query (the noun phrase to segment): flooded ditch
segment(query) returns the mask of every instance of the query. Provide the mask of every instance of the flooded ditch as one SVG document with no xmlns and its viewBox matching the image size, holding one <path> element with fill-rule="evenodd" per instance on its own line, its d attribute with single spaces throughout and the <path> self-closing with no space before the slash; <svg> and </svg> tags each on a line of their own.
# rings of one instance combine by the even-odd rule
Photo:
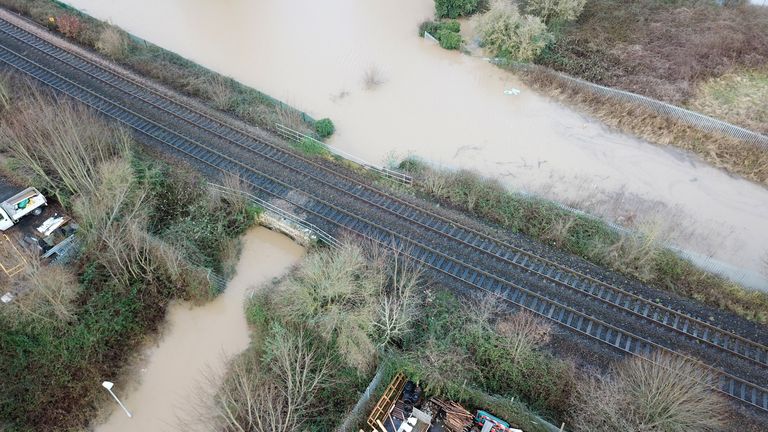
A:
<svg viewBox="0 0 768 432">
<path fill-rule="evenodd" d="M 303 257 L 305 250 L 287 237 L 264 228 L 255 228 L 244 235 L 242 251 L 234 276 L 223 293 L 212 302 L 199 306 L 181 303 L 170 306 L 162 334 L 156 343 L 146 348 L 139 358 L 132 383 L 127 389 L 117 386 L 114 390 L 134 416 L 129 419 L 115 403 L 106 421 L 95 426 L 96 432 L 133 432 L 138 431 L 171 432 L 190 429 L 180 423 L 180 418 L 189 417 L 191 408 L 203 403 L 200 398 L 220 379 L 227 361 L 247 348 L 249 341 L 249 332 L 244 313 L 244 299 L 249 290 L 280 276 Z"/>
</svg>

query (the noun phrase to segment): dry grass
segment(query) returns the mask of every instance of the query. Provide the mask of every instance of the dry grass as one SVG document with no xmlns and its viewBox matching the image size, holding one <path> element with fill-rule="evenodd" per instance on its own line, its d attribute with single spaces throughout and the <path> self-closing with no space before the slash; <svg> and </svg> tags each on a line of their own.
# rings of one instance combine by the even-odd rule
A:
<svg viewBox="0 0 768 432">
<path fill-rule="evenodd" d="M 129 39 L 126 33 L 116 27 L 108 24 L 102 31 L 98 39 L 95 44 L 95 48 L 101 53 L 114 60 L 119 60 L 123 59 L 128 55 L 129 49 Z"/>
<path fill-rule="evenodd" d="M 11 101 L 10 97 L 10 93 L 8 89 L 8 85 L 4 76 L 0 75 L 0 111 L 7 109 L 10 105 Z"/>
<path fill-rule="evenodd" d="M 747 128 L 768 135 L 768 80 L 768 70 L 761 71 L 754 70 L 729 73 L 702 83 L 697 90 L 689 105 L 692 109 L 714 117 L 723 119 L 731 123 L 741 125 Z"/>
<path fill-rule="evenodd" d="M 744 4 L 730 7 L 720 7 L 716 2 L 692 0 L 627 2 L 616 0 L 588 0 L 579 20 L 565 27 L 559 40 L 537 62 L 594 82 L 631 91 L 674 103 L 683 103 L 692 96 L 698 83 L 725 74 L 736 68 L 763 68 L 768 62 L 768 9 Z"/>
<path fill-rule="evenodd" d="M 547 92 L 562 103 L 580 108 L 611 126 L 630 133 L 656 144 L 673 146 L 693 153 L 715 166 L 764 185 L 768 185 L 768 152 L 756 146 L 725 136 L 705 132 L 672 119 L 665 117 L 639 105 L 627 103 L 562 84 L 553 74 L 537 71 L 523 75 L 529 83 Z"/>
<path fill-rule="evenodd" d="M 573 426 L 578 430 L 594 432 L 633 431 L 706 432 L 723 430 L 726 404 L 711 388 L 712 381 L 708 374 L 697 366 L 679 357 L 664 355 L 655 355 L 651 361 L 632 357 L 616 367 L 611 375 L 598 377 L 582 383 L 575 397 L 575 409 Z"/>
<path fill-rule="evenodd" d="M 73 319 L 76 308 L 74 301 L 80 291 L 80 286 L 75 275 L 66 267 L 45 264 L 35 251 L 24 251 L 24 257 L 27 263 L 25 269 L 12 280 L 13 284 L 21 289 L 22 293 L 14 299 L 11 303 L 0 308 L 0 313 L 10 322 L 36 322 L 42 324 L 64 325 Z"/>
<path fill-rule="evenodd" d="M 128 154 L 130 142 L 127 132 L 108 125 L 83 106 L 52 99 L 35 90 L 28 90 L 28 96 L 16 105 L 14 112 L 0 120 L 0 141 L 25 168 L 28 174 L 44 184 L 46 189 L 56 194 L 59 201 L 66 202 L 69 196 L 92 192 L 97 188 L 97 168 L 100 164 Z"/>
</svg>

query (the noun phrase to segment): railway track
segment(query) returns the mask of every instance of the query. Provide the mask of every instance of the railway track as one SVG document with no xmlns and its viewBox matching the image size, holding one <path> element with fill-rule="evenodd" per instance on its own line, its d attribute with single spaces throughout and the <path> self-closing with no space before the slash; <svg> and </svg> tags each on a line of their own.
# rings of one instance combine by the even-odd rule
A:
<svg viewBox="0 0 768 432">
<path fill-rule="evenodd" d="M 508 243 L 496 240 L 478 231 L 367 185 L 293 153 L 260 140 L 244 131 L 222 123 L 204 113 L 169 99 L 140 83 L 120 76 L 79 56 L 61 50 L 5 21 L 0 20 L 0 31 L 27 46 L 70 66 L 89 78 L 100 82 L 190 125 L 256 154 L 306 179 L 362 202 L 382 212 L 386 212 L 435 235 L 447 237 L 474 252 L 605 305 L 711 347 L 762 367 L 768 364 L 768 351 L 765 346 L 701 320 L 652 302 L 637 295 Z M 288 198 L 294 186 L 250 167 L 233 157 L 171 129 L 98 94 L 17 52 L 4 48 L 0 52 L 1 61 L 71 96 L 155 140 L 171 147 L 209 170 L 237 173 L 262 195 L 289 201 L 298 209 L 327 224 L 350 231 L 383 245 L 405 247 L 411 256 L 428 267 L 476 289 L 490 292 L 582 334 L 630 354 L 646 357 L 654 350 L 675 351 L 582 312 L 542 293 L 521 286 L 513 279 L 489 272 L 416 239 L 408 238 L 385 226 L 317 196 L 305 201 Z M 768 410 L 768 390 L 720 369 L 700 363 L 717 379 L 717 390 L 763 410 Z"/>
</svg>

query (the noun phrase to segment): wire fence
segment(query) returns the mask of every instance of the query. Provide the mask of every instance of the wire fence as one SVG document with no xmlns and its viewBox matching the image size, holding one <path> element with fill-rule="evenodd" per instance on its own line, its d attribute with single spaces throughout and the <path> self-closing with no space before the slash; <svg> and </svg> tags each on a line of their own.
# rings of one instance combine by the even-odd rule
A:
<svg viewBox="0 0 768 432">
<path fill-rule="evenodd" d="M 294 130 L 279 123 L 275 123 L 275 132 L 287 139 L 295 142 L 299 142 L 303 140 L 309 140 L 324 147 L 334 155 L 353 162 L 384 177 L 406 185 L 413 185 L 413 177 L 404 173 L 384 167 L 377 166 L 351 154 L 330 146 L 310 136 Z"/>
<path fill-rule="evenodd" d="M 597 95 L 611 98 L 623 102 L 639 105 L 652 111 L 661 116 L 677 121 L 706 132 L 727 136 L 768 151 L 768 136 L 726 122 L 709 116 L 644 96 L 618 89 L 603 86 L 561 73 L 539 65 L 515 63 L 498 58 L 489 59 L 494 64 L 525 72 L 532 72 L 550 77 L 563 86 L 589 92 Z"/>
</svg>

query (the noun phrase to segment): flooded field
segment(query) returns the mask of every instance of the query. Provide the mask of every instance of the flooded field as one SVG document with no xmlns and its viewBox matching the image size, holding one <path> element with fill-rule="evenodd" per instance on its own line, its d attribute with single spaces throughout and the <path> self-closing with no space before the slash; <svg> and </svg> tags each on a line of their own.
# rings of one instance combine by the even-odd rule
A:
<svg viewBox="0 0 768 432">
<path fill-rule="evenodd" d="M 137 431 L 170 432 L 189 430 L 189 426 L 180 424 L 179 418 L 189 415 L 190 406 L 198 406 L 201 402 L 202 388 L 219 379 L 226 361 L 246 348 L 249 342 L 249 333 L 244 314 L 243 301 L 248 290 L 279 276 L 301 259 L 305 251 L 287 237 L 263 228 L 251 230 L 244 238 L 242 254 L 234 277 L 223 294 L 210 303 L 198 307 L 187 304 L 175 304 L 170 308 L 162 337 L 144 352 L 136 369 L 136 384 L 127 390 L 118 386 L 115 391 L 134 416 L 130 420 L 116 404 L 107 421 L 95 427 L 96 432 L 133 432 Z"/>
<path fill-rule="evenodd" d="M 474 169 L 500 179 L 509 186 L 591 208 L 595 213 L 625 222 L 649 219 L 672 221 L 668 237 L 681 247 L 735 266 L 735 272 L 760 272 L 768 241 L 768 190 L 720 171 L 678 151 L 661 148 L 610 130 L 590 118 L 566 108 L 527 88 L 513 75 L 489 65 L 481 59 L 446 51 L 417 36 L 417 24 L 433 14 L 433 0 L 225 0 L 221 1 L 197 0 L 68 0 L 73 5 L 97 17 L 107 19 L 133 33 L 293 105 L 317 117 L 331 117 L 338 127 L 332 144 L 375 163 L 412 154 L 446 166 Z M 377 75 L 379 84 L 369 88 L 363 81 L 367 70 Z"/>
</svg>

